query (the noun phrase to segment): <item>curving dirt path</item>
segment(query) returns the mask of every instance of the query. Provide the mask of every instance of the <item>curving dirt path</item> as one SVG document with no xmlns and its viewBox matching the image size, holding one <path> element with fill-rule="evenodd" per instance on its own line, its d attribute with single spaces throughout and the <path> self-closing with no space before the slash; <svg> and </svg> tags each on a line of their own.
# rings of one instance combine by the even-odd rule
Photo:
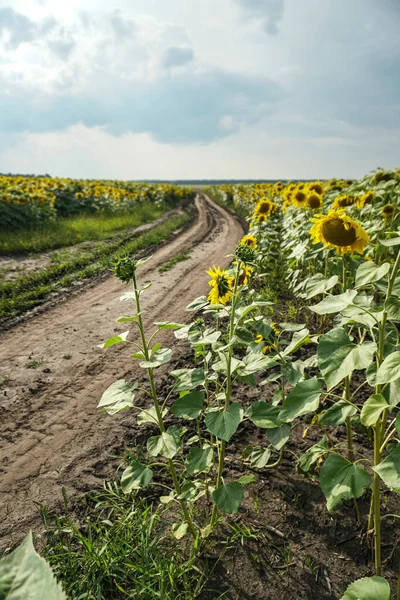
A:
<svg viewBox="0 0 400 600">
<path fill-rule="evenodd" d="M 125 287 L 111 276 L 97 285 L 2 334 L 0 349 L 0 549 L 15 544 L 30 527 L 40 529 L 39 506 L 54 507 L 60 502 L 62 485 L 69 495 L 99 486 L 109 473 L 104 458 L 111 449 L 122 446 L 131 418 L 125 413 L 109 417 L 95 407 L 105 388 L 114 381 L 125 376 L 133 381 L 138 374 L 123 344 L 104 351 L 97 347 L 104 339 L 128 329 L 127 323 L 117 324 L 115 318 L 133 308 L 118 301 Z M 153 285 L 142 297 L 145 325 L 149 329 L 156 320 L 184 321 L 189 319 L 183 308 L 194 298 L 208 292 L 206 269 L 213 264 L 225 265 L 230 261 L 226 257 L 244 233 L 239 220 L 201 194 L 196 199 L 198 216 L 193 226 L 156 251 L 151 260 L 139 270 L 139 282 L 152 281 Z M 159 266 L 184 250 L 189 250 L 191 257 L 161 275 L 158 270 Z M 174 348 L 174 339 L 171 333 L 166 333 L 163 342 Z M 41 364 L 30 370 L 25 366 L 35 361 Z"/>
</svg>

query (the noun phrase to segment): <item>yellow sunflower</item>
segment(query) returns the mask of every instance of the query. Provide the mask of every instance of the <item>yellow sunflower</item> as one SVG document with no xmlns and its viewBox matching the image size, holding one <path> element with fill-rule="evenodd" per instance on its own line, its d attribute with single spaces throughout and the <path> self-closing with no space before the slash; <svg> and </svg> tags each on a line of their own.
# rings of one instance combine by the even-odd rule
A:
<svg viewBox="0 0 400 600">
<path fill-rule="evenodd" d="M 357 207 L 360 209 L 364 207 L 366 204 L 370 204 L 375 197 L 375 191 L 371 190 L 372 191 L 367 192 L 361 196 L 359 196 L 356 200 Z"/>
<path fill-rule="evenodd" d="M 343 196 L 338 196 L 334 201 L 332 205 L 333 210 L 334 209 L 342 209 L 355 204 L 357 200 L 355 197 L 345 195 Z"/>
<path fill-rule="evenodd" d="M 392 217 L 395 211 L 394 205 L 388 204 L 384 206 L 380 214 L 384 217 L 387 218 L 388 218 Z"/>
<path fill-rule="evenodd" d="M 260 222 L 262 222 L 260 217 L 264 217 L 264 220 L 274 212 L 277 208 L 277 204 L 274 202 L 266 198 L 262 198 L 257 204 L 254 211 L 253 216 Z"/>
<path fill-rule="evenodd" d="M 281 331 L 275 326 L 277 325 L 273 322 L 269 325 L 271 325 L 271 331 L 267 339 L 266 339 L 260 334 L 257 335 L 254 340 L 255 343 L 258 344 L 265 342 L 263 347 L 261 351 L 265 354 L 277 349 L 277 339 Z"/>
<path fill-rule="evenodd" d="M 233 294 L 232 290 L 234 282 L 234 277 L 228 275 L 226 270 L 222 270 L 214 265 L 212 269 L 207 270 L 206 272 L 212 279 L 208 282 L 212 289 L 208 295 L 208 299 L 211 304 L 226 304 L 231 298 Z"/>
<path fill-rule="evenodd" d="M 308 187 L 309 190 L 312 191 L 321 196 L 324 194 L 324 187 L 320 181 L 316 181 L 309 184 Z"/>
<path fill-rule="evenodd" d="M 321 208 L 323 204 L 322 198 L 318 193 L 314 192 L 313 192 L 308 196 L 307 201 L 307 207 L 313 209 L 313 210 Z"/>
<path fill-rule="evenodd" d="M 292 199 L 294 203 L 297 207 L 302 207 L 306 205 L 307 200 L 307 196 L 305 192 L 298 188 L 297 190 L 293 192 Z"/>
<path fill-rule="evenodd" d="M 250 277 L 253 270 L 253 267 L 246 265 L 243 262 L 241 266 L 241 271 L 239 275 L 238 281 L 238 285 L 240 286 L 245 285 L 249 282 Z M 237 265 L 237 262 L 236 260 L 232 262 L 233 267 Z"/>
<path fill-rule="evenodd" d="M 245 235 L 241 240 L 240 244 L 245 244 L 255 249 L 256 247 L 257 249 L 257 240 L 254 236 L 250 235 Z"/>
<path fill-rule="evenodd" d="M 371 241 L 368 233 L 364 230 L 360 224 L 345 213 L 344 209 L 339 210 L 329 210 L 328 215 L 317 214 L 310 221 L 314 223 L 310 231 L 310 236 L 315 244 L 321 242 L 328 247 L 336 247 L 336 253 L 340 255 L 356 252 L 362 255 L 366 245 Z"/>
</svg>

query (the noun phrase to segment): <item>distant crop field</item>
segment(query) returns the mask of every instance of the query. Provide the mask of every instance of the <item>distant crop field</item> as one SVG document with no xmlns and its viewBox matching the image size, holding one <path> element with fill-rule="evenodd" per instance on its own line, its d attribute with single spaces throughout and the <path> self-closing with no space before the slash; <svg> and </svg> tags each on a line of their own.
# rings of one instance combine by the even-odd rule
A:
<svg viewBox="0 0 400 600">
<path fill-rule="evenodd" d="M 110 267 L 118 254 L 139 252 L 150 245 L 159 243 L 190 220 L 191 214 L 188 204 L 195 194 L 191 188 L 166 184 L 136 183 L 120 181 L 63 179 L 46 177 L 0 176 L 0 318 L 11 318 L 42 303 L 59 290 L 73 287 Z M 151 231 L 135 232 L 136 228 L 156 221 L 160 220 Z M 163 216 L 170 213 L 170 218 L 163 221 Z"/>
</svg>

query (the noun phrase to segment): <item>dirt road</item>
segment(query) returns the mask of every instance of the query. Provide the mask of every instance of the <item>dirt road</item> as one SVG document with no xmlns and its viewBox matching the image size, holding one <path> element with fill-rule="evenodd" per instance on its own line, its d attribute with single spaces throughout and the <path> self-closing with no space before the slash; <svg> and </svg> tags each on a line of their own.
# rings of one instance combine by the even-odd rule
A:
<svg viewBox="0 0 400 600">
<path fill-rule="evenodd" d="M 97 285 L 21 324 L 1 336 L 0 353 L 0 410 L 1 421 L 0 462 L 0 549 L 17 542 L 30 527 L 40 531 L 39 506 L 57 507 L 61 498 L 61 487 L 65 486 L 68 494 L 85 491 L 91 487 L 99 487 L 108 473 L 105 455 L 122 442 L 131 418 L 124 413 L 111 417 L 100 412 L 96 406 L 105 388 L 118 378 L 126 377 L 133 382 L 141 369 L 134 366 L 123 344 L 104 351 L 97 347 L 106 338 L 128 329 L 126 323 L 116 324 L 118 315 L 134 312 L 132 307 L 118 300 L 126 288 L 111 276 Z M 139 282 L 152 281 L 153 285 L 142 297 L 142 309 L 147 329 L 157 320 L 186 321 L 189 315 L 183 309 L 191 299 L 208 292 L 206 269 L 213 264 L 225 265 L 230 261 L 226 257 L 244 233 L 238 220 L 204 197 L 198 196 L 196 200 L 198 216 L 193 226 L 156 251 L 151 260 L 140 269 Z M 188 248 L 191 258 L 161 275 L 158 270 L 159 266 Z M 173 348 L 173 337 L 168 333 L 165 341 Z M 37 368 L 26 368 L 33 363 Z"/>
</svg>

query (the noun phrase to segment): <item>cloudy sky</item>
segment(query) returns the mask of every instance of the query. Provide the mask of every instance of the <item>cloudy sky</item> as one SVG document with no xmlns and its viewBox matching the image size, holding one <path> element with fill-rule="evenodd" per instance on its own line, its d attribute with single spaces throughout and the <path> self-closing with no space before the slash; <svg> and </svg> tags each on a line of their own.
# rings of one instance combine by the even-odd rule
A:
<svg viewBox="0 0 400 600">
<path fill-rule="evenodd" d="M 104 178 L 278 178 L 357 177 L 376 167 L 400 167 L 400 0 L 0 0 L 0 172 L 45 173 L 62 176 Z"/>
</svg>

